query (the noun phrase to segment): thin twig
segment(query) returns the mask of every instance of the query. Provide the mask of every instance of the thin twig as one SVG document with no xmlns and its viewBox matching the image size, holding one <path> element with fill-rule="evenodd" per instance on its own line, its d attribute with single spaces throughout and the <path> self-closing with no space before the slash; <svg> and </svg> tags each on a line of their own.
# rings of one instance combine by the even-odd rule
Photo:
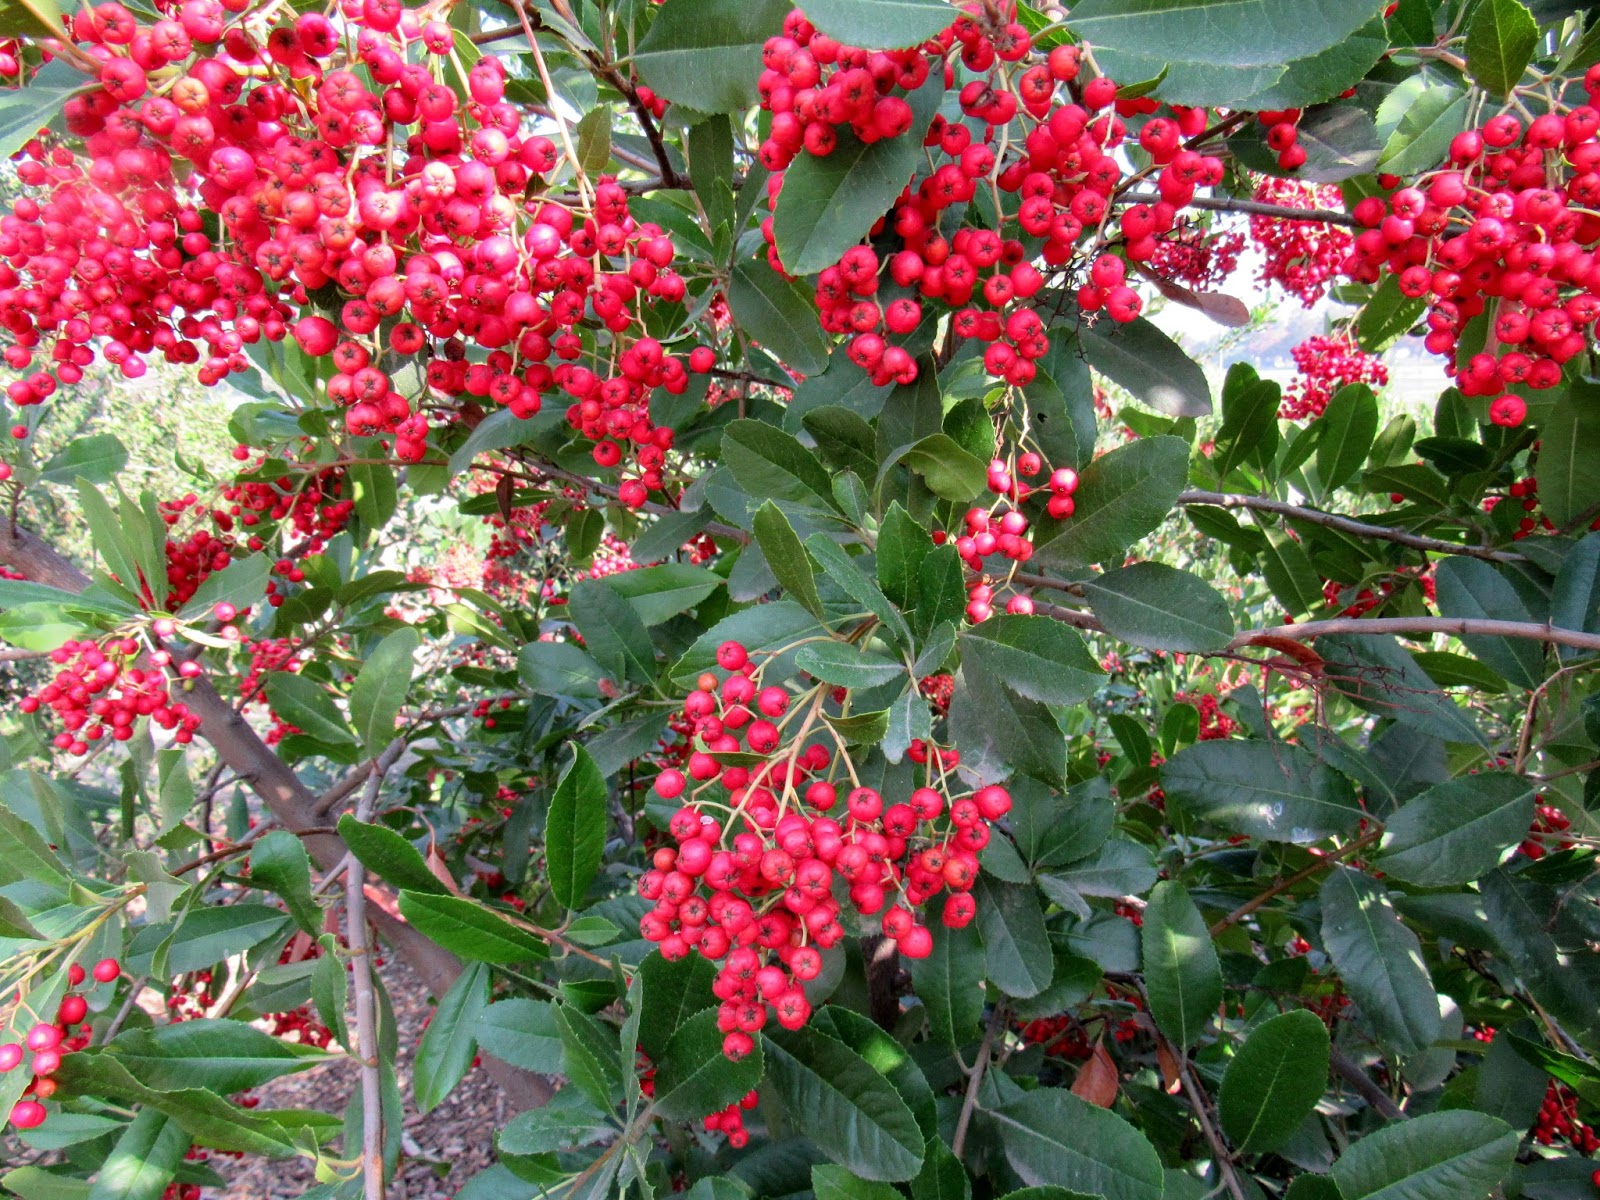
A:
<svg viewBox="0 0 1600 1200">
<path fill-rule="evenodd" d="M 1355 219 L 1348 214 L 1326 209 L 1305 209 L 1256 201 L 1223 197 L 1209 197 L 1197 196 L 1188 201 L 1191 207 L 1210 211 L 1233 212 L 1270 217 L 1287 220 L 1323 223 L 1351 228 L 1357 227 Z M 1155 193 L 1132 193 L 1121 198 L 1129 203 L 1159 203 L 1162 197 Z"/>
<path fill-rule="evenodd" d="M 1494 562 L 1524 562 L 1526 557 L 1518 553 L 1462 544 L 1415 534 L 1396 528 L 1369 524 L 1360 520 L 1270 498 L 1251 495 L 1191 490 L 1179 494 L 1178 505 L 1202 505 L 1267 512 L 1302 520 L 1358 537 L 1382 540 L 1433 553 L 1464 555 Z"/>
<path fill-rule="evenodd" d="M 1537 641 L 1600 652 L 1600 635 L 1562 628 L 1545 623 L 1442 617 L 1359 617 L 1311 621 L 1240 631 L 1222 650 L 1208 653 L 1231 658 L 1240 650 L 1288 640 L 1304 642 L 1335 635 L 1422 637 L 1442 634 L 1455 637 L 1488 636 Z M 1104 626 L 1088 612 L 1041 603 L 1035 611 L 1089 632 L 1106 633 Z M 1070 591 L 1080 586 L 1048 577 L 1018 572 L 1012 579 L 1025 585 Z"/>
<path fill-rule="evenodd" d="M 1186 1056 L 1174 1049 L 1167 1043 L 1174 1060 L 1178 1062 L 1180 1079 L 1211 1150 L 1224 1185 L 1234 1200 L 1247 1200 L 1234 1166 L 1231 1154 L 1211 1118 L 1206 1097 L 1194 1077 L 1193 1069 Z"/>
<path fill-rule="evenodd" d="M 971 1072 L 951 1144 L 952 1153 L 959 1159 L 962 1155 L 967 1135 L 989 1061 L 995 1036 L 1004 1024 L 1006 1006 L 1003 1002 L 995 1005 L 991 1011 Z"/>
<path fill-rule="evenodd" d="M 1375 1109 L 1388 1119 L 1406 1119 L 1409 1114 L 1399 1107 L 1387 1093 L 1372 1080 L 1360 1066 L 1334 1047 L 1330 1053 L 1330 1061 L 1333 1071 L 1348 1083 Z"/>
<path fill-rule="evenodd" d="M 1209 930 L 1211 937 L 1216 937 L 1275 898 L 1323 870 L 1342 861 L 1362 848 L 1378 840 L 1384 831 L 1380 828 L 1370 831 L 1333 854 L 1319 859 L 1301 870 L 1281 879 L 1213 924 Z"/>
<path fill-rule="evenodd" d="M 346 873 L 347 939 L 350 951 L 357 1035 L 357 1055 L 361 1068 L 363 1114 L 362 1155 L 365 1200 L 383 1200 L 385 1188 L 383 1154 L 382 1083 L 378 1051 L 375 991 L 372 978 L 372 958 L 365 913 L 365 868 L 358 859 L 351 858 Z M 376 807 L 383 779 L 404 743 L 391 743 L 375 762 L 357 812 L 358 820 L 369 821 Z"/>
</svg>

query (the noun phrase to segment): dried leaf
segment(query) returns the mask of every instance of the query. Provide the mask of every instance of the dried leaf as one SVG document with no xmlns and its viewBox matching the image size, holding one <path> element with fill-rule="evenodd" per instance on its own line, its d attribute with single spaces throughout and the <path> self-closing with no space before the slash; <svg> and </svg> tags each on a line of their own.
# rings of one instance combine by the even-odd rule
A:
<svg viewBox="0 0 1600 1200">
<path fill-rule="evenodd" d="M 1073 1094 L 1089 1103 L 1109 1109 L 1115 1102 L 1119 1089 L 1119 1078 L 1116 1066 L 1110 1055 L 1105 1049 L 1102 1041 L 1097 1042 L 1092 1055 L 1079 1071 L 1070 1089 Z"/>
</svg>

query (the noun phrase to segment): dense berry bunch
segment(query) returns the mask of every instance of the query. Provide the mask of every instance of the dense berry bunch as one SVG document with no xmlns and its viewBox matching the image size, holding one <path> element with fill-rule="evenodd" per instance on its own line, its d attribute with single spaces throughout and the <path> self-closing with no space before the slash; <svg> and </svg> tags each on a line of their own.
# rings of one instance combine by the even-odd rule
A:
<svg viewBox="0 0 1600 1200">
<path fill-rule="evenodd" d="M 817 298 L 825 330 L 847 336 L 849 357 L 880 382 L 909 382 L 918 370 L 910 352 L 894 341 L 918 330 L 930 302 L 950 309 L 956 336 L 980 340 L 988 373 L 1016 387 L 1030 383 L 1051 343 L 1033 301 L 1047 283 L 1034 259 L 1051 269 L 1077 269 L 1081 242 L 1091 240 L 1092 271 L 1076 293 L 1080 309 L 1126 323 L 1139 315 L 1143 301 L 1130 285 L 1126 265 L 1157 262 L 1162 238 L 1178 228 L 1178 210 L 1223 176 L 1222 162 L 1186 146 L 1208 126 L 1205 110 L 1173 109 L 1170 117 L 1153 115 L 1160 107 L 1150 99 L 1119 101 L 1113 79 L 1084 77 L 1078 47 L 1063 44 L 1026 69 L 1013 69 L 1033 49 L 1029 33 L 991 5 L 960 16 L 936 38 L 906 51 L 872 52 L 839 44 L 816 31 L 798 10 L 765 48 L 761 95 L 774 120 L 762 159 L 773 171 L 767 196 L 775 211 L 787 168 L 798 155 L 831 156 L 844 138 L 868 142 L 920 134 L 932 164 L 874 231 L 875 243 L 854 247 L 818 275 Z M 1130 182 L 1115 152 L 1131 135 L 1123 116 L 1147 116 L 1136 137 L 1151 162 L 1160 195 L 1152 202 L 1115 204 Z M 960 87 L 957 98 L 964 122 L 935 115 L 922 134 L 911 94 L 931 76 L 956 89 L 955 58 L 976 77 Z M 940 227 L 947 211 L 972 201 L 980 188 L 989 190 L 1002 213 L 999 230 L 963 226 L 947 238 Z M 997 132 L 1020 115 L 1031 128 L 1024 139 L 997 139 Z M 771 219 L 764 226 L 774 267 L 783 270 Z"/>
<path fill-rule="evenodd" d="M 1294 420 L 1321 415 L 1332 398 L 1341 388 L 1352 384 L 1385 385 L 1388 381 L 1388 368 L 1381 359 L 1362 350 L 1349 333 L 1314 335 L 1293 348 L 1291 353 L 1299 373 L 1284 392 L 1279 415 L 1281 419 Z"/>
<path fill-rule="evenodd" d="M 121 975 L 121 968 L 117 960 L 108 958 L 97 962 L 90 973 L 74 962 L 67 969 L 68 990 L 59 1003 L 54 1021 L 37 1023 L 29 1029 L 23 1041 L 0 1044 L 0 1073 L 6 1073 L 23 1066 L 25 1059 L 31 1077 L 22 1099 L 12 1107 L 8 1118 L 15 1129 L 24 1130 L 36 1128 L 48 1118 L 43 1102 L 55 1093 L 58 1084 L 53 1077 L 65 1054 L 84 1049 L 89 1043 L 92 1028 L 85 1023 L 89 1010 L 86 998 L 73 990 L 91 976 L 96 983 L 111 983 Z"/>
<path fill-rule="evenodd" d="M 6 362 L 26 375 L 9 387 L 14 404 L 37 403 L 100 356 L 138 377 L 152 355 L 196 367 L 207 384 L 248 368 L 247 346 L 291 335 L 303 354 L 332 360 L 326 398 L 342 407 L 348 433 L 392 437 L 400 459 L 420 460 L 439 398 L 492 402 L 525 417 L 538 411 L 545 393 L 564 392 L 573 429 L 596 441 L 602 466 L 633 459 L 623 499 L 636 507 L 657 486 L 670 434 L 651 425 L 644 402 L 653 387 L 683 391 L 689 367 L 637 332 L 643 307 L 685 297 L 670 235 L 629 215 L 627 192 L 612 179 L 582 180 L 577 198 L 529 201 L 563 162 L 554 141 L 526 131 L 498 59 L 477 60 L 457 93 L 454 37 L 449 27 L 389 0 L 348 0 L 330 13 L 234 12 L 213 0 L 184 0 L 149 24 L 115 2 L 84 10 L 70 21 L 78 57 L 99 63 L 99 87 L 69 101 L 65 121 L 83 154 L 50 137 L 30 142 L 18 175 L 31 190 L 0 223 L 0 322 L 13 337 Z M 584 329 L 610 343 L 602 359 L 585 366 Z"/>
<path fill-rule="evenodd" d="M 1155 254 L 1148 266 L 1164 280 L 1203 290 L 1216 288 L 1232 275 L 1245 246 L 1245 235 L 1239 232 L 1209 230 L 1182 219 L 1172 231 L 1158 240 Z"/>
<path fill-rule="evenodd" d="M 1584 80 L 1591 102 L 1527 120 L 1505 112 L 1452 140 L 1447 167 L 1417 185 L 1362 200 L 1353 211 L 1362 229 L 1342 269 L 1352 278 L 1369 284 L 1394 275 L 1402 295 L 1427 302 L 1427 350 L 1442 357 L 1465 396 L 1499 396 L 1510 387 L 1551 388 L 1561 381 L 1563 366 L 1583 351 L 1600 305 L 1595 293 L 1594 248 L 1600 240 L 1600 110 L 1592 104 L 1600 93 L 1600 68 L 1591 68 Z M 1491 324 L 1487 346 L 1457 365 L 1463 331 L 1472 318 L 1487 311 Z M 1503 406 L 1498 423 L 1517 424 L 1525 413 L 1520 402 Z"/>
<path fill-rule="evenodd" d="M 947 927 L 965 926 L 976 914 L 972 890 L 991 823 L 1011 809 L 1008 792 L 994 785 L 968 792 L 952 776 L 956 752 L 923 745 L 911 757 L 924 765 L 925 784 L 900 801 L 858 783 L 846 747 L 829 724 L 849 700 L 842 690 L 820 683 L 800 692 L 762 682 L 763 666 L 739 643 L 727 642 L 716 653 L 726 676 L 706 673 L 685 700 L 681 718 L 695 740 L 684 771 L 668 768 L 657 777 L 654 791 L 666 801 L 684 800 L 668 823 L 673 845 L 658 848 L 638 890 L 656 906 L 641 919 L 641 933 L 671 960 L 695 951 L 722 965 L 714 985 L 727 1056 L 741 1059 L 772 1013 L 786 1029 L 803 1026 L 812 1011 L 802 986 L 822 971 L 821 952 L 846 936 L 846 917 L 834 892 L 835 878 L 842 880 L 856 917 L 878 917 L 878 927 L 909 958 L 930 954 L 933 935 L 919 914 L 925 904 L 946 891 L 940 916 Z"/>
<path fill-rule="evenodd" d="M 1350 251 L 1352 239 L 1349 233 L 1336 225 L 1255 214 L 1250 220 L 1250 235 L 1263 256 L 1261 281 L 1280 286 L 1309 309 L 1325 295 L 1330 282 L 1336 278 Z M 1343 210 L 1343 201 L 1338 188 L 1273 177 L 1262 177 L 1252 198 L 1258 202 L 1306 210 Z"/>
<path fill-rule="evenodd" d="M 80 756 L 109 733 L 117 742 L 131 739 L 137 718 L 147 717 L 181 745 L 190 742 L 201 720 L 171 695 L 167 672 L 170 667 L 183 679 L 199 675 L 200 667 L 192 661 L 173 662 L 172 654 L 164 650 L 149 651 L 137 638 L 112 637 L 103 644 L 90 640 L 70 640 L 50 653 L 50 661 L 61 668 L 49 683 L 19 703 L 23 712 L 32 713 L 48 706 L 65 728 L 52 739 L 56 748 Z"/>
</svg>

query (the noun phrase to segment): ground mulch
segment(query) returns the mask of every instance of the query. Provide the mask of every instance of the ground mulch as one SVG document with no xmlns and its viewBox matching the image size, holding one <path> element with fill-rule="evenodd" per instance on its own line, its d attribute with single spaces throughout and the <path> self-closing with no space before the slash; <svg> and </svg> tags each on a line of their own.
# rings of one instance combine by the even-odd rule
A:
<svg viewBox="0 0 1600 1200">
<path fill-rule="evenodd" d="M 472 1071 L 439 1107 L 427 1115 L 416 1112 L 411 1085 L 412 1055 L 434 1004 L 426 989 L 405 964 L 390 956 L 379 969 L 393 1004 L 399 1037 L 398 1079 L 405 1106 L 402 1161 L 399 1172 L 387 1191 L 390 1200 L 450 1200 L 464 1183 L 493 1160 L 493 1136 L 509 1116 L 495 1082 L 481 1069 Z M 301 1160 L 230 1159 L 216 1156 L 211 1164 L 229 1180 L 226 1188 L 207 1188 L 203 1195 L 231 1200 L 294 1200 L 315 1184 L 311 1163 Z M 353 1090 L 358 1086 L 358 1072 L 352 1061 L 332 1061 L 307 1071 L 274 1080 L 256 1090 L 262 1108 L 305 1108 L 342 1116 Z"/>
</svg>

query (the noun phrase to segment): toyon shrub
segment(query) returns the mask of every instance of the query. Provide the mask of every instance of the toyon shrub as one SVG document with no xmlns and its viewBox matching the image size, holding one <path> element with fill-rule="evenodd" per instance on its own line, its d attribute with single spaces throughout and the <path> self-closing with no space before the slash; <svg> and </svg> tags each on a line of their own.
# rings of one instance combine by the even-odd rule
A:
<svg viewBox="0 0 1600 1200">
<path fill-rule="evenodd" d="M 233 1159 L 300 1160 L 308 1197 L 373 1200 L 437 1185 L 466 1200 L 1200 1200 L 1571 1200 L 1600 1196 L 1600 380 L 1600 6 L 1532 0 L 587 0 L 25 3 L 0 21 L 0 384 L 0 634 L 6 671 L 0 729 L 0 1188 L 24 1200 L 191 1200 L 229 1193 Z M 440 1186 L 407 1123 L 485 1074 L 504 1114 Z M 344 1077 L 353 1097 L 342 1114 L 307 1110 L 275 1081 L 314 1068 Z M 425 992 L 430 1013 L 417 1045 L 398 1046 L 394 991 Z"/>
</svg>

